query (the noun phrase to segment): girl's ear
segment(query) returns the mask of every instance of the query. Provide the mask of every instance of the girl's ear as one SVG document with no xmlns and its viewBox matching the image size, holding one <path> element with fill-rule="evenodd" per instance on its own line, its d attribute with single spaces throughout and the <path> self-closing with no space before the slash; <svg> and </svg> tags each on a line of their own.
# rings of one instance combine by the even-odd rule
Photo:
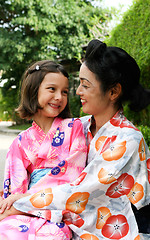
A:
<svg viewBox="0 0 150 240">
<path fill-rule="evenodd" d="M 113 100 L 117 100 L 117 99 L 122 93 L 122 87 L 120 83 L 118 83 L 114 86 L 116 87 L 113 87 L 110 91 L 110 98 L 113 102 Z"/>
</svg>

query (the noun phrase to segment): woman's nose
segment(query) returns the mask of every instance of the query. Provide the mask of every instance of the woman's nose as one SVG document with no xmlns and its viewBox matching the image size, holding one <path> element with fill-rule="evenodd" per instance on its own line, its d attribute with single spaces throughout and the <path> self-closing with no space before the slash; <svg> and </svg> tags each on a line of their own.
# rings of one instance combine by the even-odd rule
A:
<svg viewBox="0 0 150 240">
<path fill-rule="evenodd" d="M 76 91 L 77 96 L 78 95 L 81 95 L 81 86 L 79 85 Z"/>
</svg>

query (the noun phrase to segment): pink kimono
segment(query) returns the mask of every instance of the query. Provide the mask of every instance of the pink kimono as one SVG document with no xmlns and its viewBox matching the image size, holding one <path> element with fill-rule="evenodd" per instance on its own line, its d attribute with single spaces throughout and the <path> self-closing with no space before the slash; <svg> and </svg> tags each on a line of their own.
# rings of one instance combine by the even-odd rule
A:
<svg viewBox="0 0 150 240">
<path fill-rule="evenodd" d="M 4 187 L 4 195 L 5 199 L 10 193 L 24 193 L 28 191 L 33 193 L 43 189 L 71 182 L 77 178 L 85 167 L 87 149 L 81 121 L 78 119 L 65 119 L 55 118 L 51 128 L 46 135 L 39 126 L 34 121 L 30 128 L 18 135 L 18 136 L 13 142 L 9 149 L 5 168 Z M 62 222 L 58 224 L 44 220 L 45 216 L 40 213 L 39 213 L 38 217 L 16 216 L 9 217 L 0 222 L 0 239 L 18 239 L 44 239 L 70 239 L 72 235 L 68 226 Z M 46 211 L 46 215 L 51 213 Z"/>
</svg>

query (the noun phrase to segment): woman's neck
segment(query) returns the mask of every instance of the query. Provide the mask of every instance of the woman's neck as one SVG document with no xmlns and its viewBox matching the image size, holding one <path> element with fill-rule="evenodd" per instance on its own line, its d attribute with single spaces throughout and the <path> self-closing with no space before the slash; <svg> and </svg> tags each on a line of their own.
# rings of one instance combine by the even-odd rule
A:
<svg viewBox="0 0 150 240">
<path fill-rule="evenodd" d="M 101 114 L 94 116 L 95 122 L 95 128 L 94 125 L 91 129 L 92 135 L 95 136 L 95 135 L 102 126 L 106 123 L 115 115 L 118 110 L 119 109 L 112 109 L 111 111 L 103 113 L 104 114 Z"/>
</svg>

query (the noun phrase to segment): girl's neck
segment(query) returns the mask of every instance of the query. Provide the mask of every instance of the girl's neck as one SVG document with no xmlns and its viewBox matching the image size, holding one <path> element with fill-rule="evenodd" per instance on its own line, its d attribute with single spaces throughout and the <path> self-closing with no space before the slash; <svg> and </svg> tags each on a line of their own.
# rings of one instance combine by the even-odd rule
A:
<svg viewBox="0 0 150 240">
<path fill-rule="evenodd" d="M 42 116 L 40 117 L 39 115 L 37 118 L 36 114 L 33 119 L 36 123 L 45 133 L 46 135 L 47 133 L 50 129 L 55 118 L 51 118 L 50 116 L 50 118 L 46 117 L 45 118 Z"/>
</svg>

